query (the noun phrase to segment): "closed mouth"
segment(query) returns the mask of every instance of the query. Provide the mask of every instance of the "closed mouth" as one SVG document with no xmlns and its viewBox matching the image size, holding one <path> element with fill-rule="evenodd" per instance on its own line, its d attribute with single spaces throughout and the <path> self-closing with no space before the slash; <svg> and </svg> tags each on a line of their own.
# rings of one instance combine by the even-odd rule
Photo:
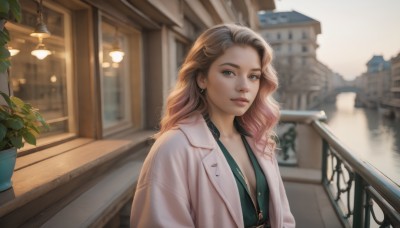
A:
<svg viewBox="0 0 400 228">
<path fill-rule="evenodd" d="M 235 98 L 230 100 L 235 101 L 247 102 L 248 104 L 249 100 L 245 98 Z"/>
</svg>

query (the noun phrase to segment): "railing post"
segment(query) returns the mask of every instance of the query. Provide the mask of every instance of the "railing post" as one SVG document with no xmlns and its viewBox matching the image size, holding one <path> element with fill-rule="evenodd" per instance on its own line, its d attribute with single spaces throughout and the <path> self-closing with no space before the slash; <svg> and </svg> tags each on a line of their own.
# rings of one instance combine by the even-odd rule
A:
<svg viewBox="0 0 400 228">
<path fill-rule="evenodd" d="M 365 217 L 364 222 L 364 226 L 365 228 L 369 228 L 370 226 L 370 213 L 371 213 L 370 211 L 372 206 L 373 206 L 371 202 L 372 199 L 371 198 L 367 192 L 365 195 L 365 208 L 364 219 Z"/>
<path fill-rule="evenodd" d="M 328 181 L 327 178 L 327 166 L 328 150 L 329 146 L 326 140 L 324 138 L 322 141 L 322 171 L 321 169 L 322 178 L 321 178 L 323 186 L 324 185 L 326 185 Z"/>
<path fill-rule="evenodd" d="M 364 185 L 362 177 L 359 174 L 355 172 L 354 174 L 355 180 L 354 198 L 353 219 L 353 226 L 351 226 L 356 228 L 360 227 L 364 227 L 365 224 L 364 215 L 365 195 Z"/>
</svg>

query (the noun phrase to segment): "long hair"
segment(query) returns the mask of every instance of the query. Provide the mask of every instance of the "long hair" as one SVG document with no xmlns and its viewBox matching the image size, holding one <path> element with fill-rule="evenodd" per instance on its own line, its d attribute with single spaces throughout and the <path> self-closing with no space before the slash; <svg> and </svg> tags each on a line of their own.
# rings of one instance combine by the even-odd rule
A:
<svg viewBox="0 0 400 228">
<path fill-rule="evenodd" d="M 179 72 L 177 83 L 167 99 L 166 109 L 163 117 L 160 123 L 160 130 L 155 136 L 156 138 L 170 129 L 176 126 L 178 122 L 187 118 L 195 113 L 199 113 L 206 114 L 208 106 L 205 95 L 201 93 L 196 81 L 197 74 L 207 75 L 209 69 L 212 63 L 229 48 L 235 45 L 246 46 L 251 46 L 256 50 L 260 58 L 262 73 L 259 90 L 254 101 L 246 113 L 241 116 L 236 117 L 240 124 L 254 139 L 257 147 L 266 153 L 272 153 L 275 147 L 275 141 L 271 139 L 275 134 L 273 130 L 279 118 L 279 108 L 276 102 L 271 95 L 277 89 L 278 83 L 277 77 L 274 69 L 271 64 L 272 58 L 272 49 L 263 38 L 252 30 L 246 27 L 234 24 L 225 24 L 212 27 L 201 34 L 195 42 L 189 52 Z M 267 146 L 268 151 L 264 151 Z"/>
</svg>

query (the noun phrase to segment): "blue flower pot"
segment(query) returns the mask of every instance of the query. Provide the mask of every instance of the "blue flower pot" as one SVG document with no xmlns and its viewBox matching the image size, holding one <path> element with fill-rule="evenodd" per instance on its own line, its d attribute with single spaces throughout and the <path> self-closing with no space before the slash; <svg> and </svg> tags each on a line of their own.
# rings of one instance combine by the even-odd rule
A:
<svg viewBox="0 0 400 228">
<path fill-rule="evenodd" d="M 12 177 L 15 165 L 17 153 L 17 149 L 15 148 L 11 148 L 6 150 L 0 151 L 0 192 L 8 189 L 11 188 L 12 184 L 11 177 Z"/>
</svg>

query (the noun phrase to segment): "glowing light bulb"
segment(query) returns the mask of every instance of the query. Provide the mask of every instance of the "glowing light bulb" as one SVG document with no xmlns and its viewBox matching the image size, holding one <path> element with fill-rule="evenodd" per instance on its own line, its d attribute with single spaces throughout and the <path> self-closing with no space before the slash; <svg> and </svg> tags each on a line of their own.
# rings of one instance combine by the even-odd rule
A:
<svg viewBox="0 0 400 228">
<path fill-rule="evenodd" d="M 110 52 L 109 55 L 111 56 L 112 60 L 114 63 L 118 63 L 122 61 L 124 56 L 124 52 L 123 52 L 120 50 L 114 50 Z"/>
<path fill-rule="evenodd" d="M 9 47 L 8 49 L 10 53 L 11 56 L 13 56 L 17 55 L 20 51 L 20 50 L 12 48 L 13 47 Z"/>
<path fill-rule="evenodd" d="M 35 48 L 36 49 L 32 51 L 31 54 L 38 58 L 39 60 L 43 60 L 45 58 L 52 53 L 50 51 L 46 49 L 45 45 L 42 43 L 41 43 Z"/>
</svg>

